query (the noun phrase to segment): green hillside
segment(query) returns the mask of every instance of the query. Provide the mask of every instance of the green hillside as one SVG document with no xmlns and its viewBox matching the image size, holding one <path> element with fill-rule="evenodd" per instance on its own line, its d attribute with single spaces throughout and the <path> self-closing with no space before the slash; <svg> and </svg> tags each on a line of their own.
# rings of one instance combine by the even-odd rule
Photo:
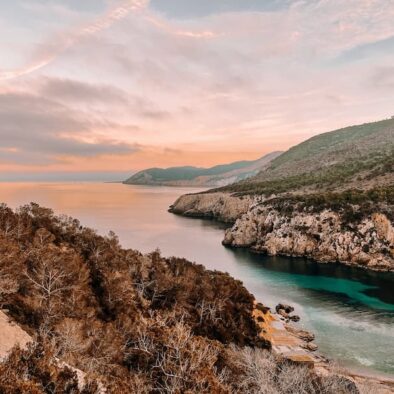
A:
<svg viewBox="0 0 394 394">
<path fill-rule="evenodd" d="M 341 154 L 342 157 L 336 157 L 336 160 L 342 161 L 344 158 L 357 156 L 359 154 L 364 154 L 373 151 L 385 151 L 387 147 L 387 143 L 393 144 L 394 118 L 373 123 L 370 123 L 357 126 L 352 126 L 334 131 L 321 134 L 314 137 L 290 149 L 272 162 L 271 168 L 276 169 L 288 163 L 292 165 L 296 162 L 304 162 L 309 158 L 324 157 L 328 157 L 330 153 Z"/>
<path fill-rule="evenodd" d="M 219 165 L 209 168 L 201 168 L 189 166 L 166 168 L 168 169 L 156 168 L 152 168 L 141 171 L 132 176 L 123 183 L 127 184 L 137 184 L 141 185 L 145 184 L 166 185 L 179 185 L 183 183 L 187 185 L 203 186 L 206 185 L 211 186 L 231 183 L 255 175 L 282 152 L 273 152 L 257 160 L 249 161 L 239 161 L 228 164 Z"/>
<path fill-rule="evenodd" d="M 312 193 L 328 191 L 342 191 L 349 188 L 358 188 L 369 189 L 379 187 L 390 187 L 394 182 L 394 118 L 377 122 L 349 127 L 318 135 L 290 149 L 272 161 L 268 167 L 255 176 L 247 180 L 230 185 L 220 190 L 235 192 L 242 194 L 261 194 L 268 195 L 288 192 L 297 193 Z"/>
<path fill-rule="evenodd" d="M 143 176 L 148 175 L 158 182 L 162 181 L 183 180 L 189 180 L 201 176 L 214 175 L 218 175 L 230 171 L 243 168 L 250 165 L 253 161 L 240 161 L 229 164 L 221 165 L 210 168 L 202 168 L 189 166 L 179 167 L 173 167 L 165 169 L 159 168 L 153 168 L 142 171 L 134 175 L 130 178 L 126 182 L 140 179 Z"/>
</svg>

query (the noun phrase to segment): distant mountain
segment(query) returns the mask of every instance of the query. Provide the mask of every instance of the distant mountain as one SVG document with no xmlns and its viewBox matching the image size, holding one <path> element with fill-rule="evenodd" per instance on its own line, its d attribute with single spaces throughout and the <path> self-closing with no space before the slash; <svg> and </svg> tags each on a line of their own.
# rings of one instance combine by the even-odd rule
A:
<svg viewBox="0 0 394 394">
<path fill-rule="evenodd" d="M 249 178 L 257 174 L 268 166 L 270 162 L 279 156 L 283 152 L 272 152 L 255 161 L 240 161 L 229 164 L 220 165 L 209 168 L 199 168 L 190 166 L 180 167 L 174 167 L 165 169 L 157 168 L 153 168 L 141 171 L 135 174 L 125 181 L 124 184 L 147 185 L 187 186 L 197 186 L 218 187 L 223 186 Z"/>
</svg>

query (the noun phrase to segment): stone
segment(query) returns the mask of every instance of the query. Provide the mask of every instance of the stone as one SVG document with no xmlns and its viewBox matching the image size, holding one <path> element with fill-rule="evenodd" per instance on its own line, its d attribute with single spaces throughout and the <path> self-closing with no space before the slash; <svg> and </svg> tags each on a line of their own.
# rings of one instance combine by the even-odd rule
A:
<svg viewBox="0 0 394 394">
<path fill-rule="evenodd" d="M 279 314 L 279 315 L 286 319 L 290 318 L 289 317 L 289 315 L 284 311 L 286 310 L 280 309 L 276 312 Z"/>
<path fill-rule="evenodd" d="M 314 334 L 307 331 L 306 330 L 298 329 L 290 325 L 287 325 L 286 328 L 287 330 L 299 338 L 306 342 L 311 342 L 315 339 L 315 335 Z"/>
<path fill-rule="evenodd" d="M 270 312 L 271 308 L 267 307 L 261 303 L 258 303 L 255 305 L 256 309 L 257 309 L 263 313 L 264 314 L 268 314 L 266 313 Z"/>
<path fill-rule="evenodd" d="M 284 304 L 281 303 L 277 305 L 275 309 L 276 309 L 277 313 L 279 313 L 279 310 L 284 310 L 286 314 L 289 314 L 293 312 L 294 310 L 295 309 L 291 306 Z"/>
<path fill-rule="evenodd" d="M 171 212 L 187 216 L 212 218 L 234 225 L 225 232 L 223 244 L 232 247 L 245 247 L 257 252 L 272 255 L 300 256 L 307 257 L 319 262 L 337 262 L 353 266 L 379 271 L 394 271 L 394 225 L 385 214 L 378 212 L 373 213 L 359 222 L 349 223 L 344 223 L 339 213 L 326 209 L 316 213 L 312 209 L 299 211 L 294 209 L 291 214 L 285 214 L 280 212 L 262 196 L 251 196 L 237 197 L 229 193 L 218 192 L 183 195 L 179 198 L 170 209 Z"/>
<path fill-rule="evenodd" d="M 344 226 L 339 214 L 327 209 L 318 213 L 304 211 L 300 212 L 294 211 L 290 216 L 282 214 L 268 204 L 261 204 L 258 208 L 250 208 L 246 213 L 239 217 L 234 226 L 226 231 L 224 243 L 229 246 L 250 248 L 254 251 L 271 255 L 304 256 L 319 262 L 338 262 L 350 265 L 380 271 L 394 271 L 394 226 L 384 214 L 376 213 L 351 226 Z"/>
<path fill-rule="evenodd" d="M 318 350 L 318 346 L 315 344 L 311 343 L 307 343 L 303 345 L 302 344 L 302 348 L 303 348 L 312 352 L 314 352 Z"/>
</svg>

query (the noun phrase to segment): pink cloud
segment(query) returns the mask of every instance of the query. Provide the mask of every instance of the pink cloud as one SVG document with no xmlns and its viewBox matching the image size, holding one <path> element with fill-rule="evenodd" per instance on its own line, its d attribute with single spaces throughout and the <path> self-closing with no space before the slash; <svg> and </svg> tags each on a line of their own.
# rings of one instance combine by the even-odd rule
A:
<svg viewBox="0 0 394 394">
<path fill-rule="evenodd" d="M 81 38 L 95 34 L 107 29 L 117 22 L 127 17 L 129 13 L 139 11 L 145 8 L 148 4 L 150 0 L 128 0 L 121 5 L 109 11 L 105 15 L 89 25 L 76 32 L 68 33 L 64 33 L 60 41 L 55 44 L 50 43 L 49 53 L 45 54 L 31 64 L 19 69 L 7 71 L 0 71 L 0 81 L 13 79 L 30 74 L 48 65 L 61 53 L 78 42 Z M 55 51 L 52 50 L 56 47 Z"/>
</svg>

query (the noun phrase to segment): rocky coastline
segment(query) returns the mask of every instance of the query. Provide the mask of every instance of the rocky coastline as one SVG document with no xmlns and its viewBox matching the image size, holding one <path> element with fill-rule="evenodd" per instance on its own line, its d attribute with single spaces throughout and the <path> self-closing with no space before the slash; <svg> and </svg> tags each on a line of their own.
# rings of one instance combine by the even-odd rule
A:
<svg viewBox="0 0 394 394">
<path fill-rule="evenodd" d="M 181 196 L 170 208 L 170 212 L 185 216 L 215 219 L 233 225 L 225 233 L 223 244 L 230 247 L 247 248 L 253 251 L 270 255 L 281 255 L 310 258 L 321 263 L 340 263 L 361 268 L 379 271 L 394 271 L 394 225 L 385 214 L 377 210 L 358 222 L 352 223 L 345 223 L 339 214 L 330 209 L 326 209 L 319 212 L 305 211 L 295 211 L 288 213 L 282 213 L 274 205 L 260 197 L 253 197 L 249 196 L 239 197 L 225 193 L 201 193 Z"/>
<path fill-rule="evenodd" d="M 393 392 L 394 388 L 394 380 L 386 376 L 372 375 L 341 367 L 318 352 L 318 346 L 314 343 L 315 337 L 314 333 L 305 330 L 297 326 L 299 319 L 294 319 L 298 315 L 291 315 L 294 311 L 294 307 L 284 304 L 278 304 L 273 312 L 261 303 L 255 302 L 253 316 L 257 324 L 260 328 L 260 335 L 263 340 L 267 341 L 271 344 L 272 352 L 280 359 L 284 359 L 291 363 L 301 364 L 314 371 L 318 375 L 322 377 L 330 376 L 333 372 L 344 379 L 349 382 L 348 387 L 348 392 L 355 393 L 364 393 L 389 394 Z"/>
<path fill-rule="evenodd" d="M 210 193 L 190 194 L 182 195 L 169 209 L 170 212 L 187 217 L 191 217 L 213 219 L 226 223 L 232 224 L 243 215 L 247 213 L 254 201 L 254 199 L 250 197 L 235 197 L 228 194 L 219 192 L 220 193 Z"/>
</svg>

